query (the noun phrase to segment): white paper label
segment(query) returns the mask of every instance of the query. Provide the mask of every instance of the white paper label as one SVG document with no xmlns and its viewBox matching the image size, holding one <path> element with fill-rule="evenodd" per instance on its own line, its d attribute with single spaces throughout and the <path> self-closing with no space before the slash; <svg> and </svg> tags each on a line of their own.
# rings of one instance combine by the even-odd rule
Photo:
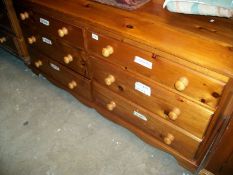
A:
<svg viewBox="0 0 233 175">
<path fill-rule="evenodd" d="M 134 61 L 135 62 L 141 65 L 150 69 L 152 69 L 152 64 L 153 66 L 152 62 L 150 62 L 138 56 L 135 56 Z"/>
<path fill-rule="evenodd" d="M 47 20 L 43 18 L 40 18 L 40 23 L 45 24 L 43 25 L 49 26 L 50 24 L 51 23 Z"/>
<path fill-rule="evenodd" d="M 151 88 L 148 86 L 139 82 L 136 82 L 135 85 L 135 89 L 139 91 L 148 96 L 151 96 Z"/>
<path fill-rule="evenodd" d="M 58 71 L 60 71 L 60 69 L 57 65 L 50 63 L 50 66 L 54 69 Z"/>
<path fill-rule="evenodd" d="M 52 41 L 49 39 L 45 37 L 42 37 L 42 41 L 47 44 L 52 45 Z"/>
<path fill-rule="evenodd" d="M 147 118 L 143 115 L 136 111 L 134 111 L 133 114 L 134 115 L 141 119 L 145 121 L 147 121 Z"/>
<path fill-rule="evenodd" d="M 100 39 L 99 38 L 97 34 L 92 33 L 92 38 L 96 40 Z"/>
</svg>

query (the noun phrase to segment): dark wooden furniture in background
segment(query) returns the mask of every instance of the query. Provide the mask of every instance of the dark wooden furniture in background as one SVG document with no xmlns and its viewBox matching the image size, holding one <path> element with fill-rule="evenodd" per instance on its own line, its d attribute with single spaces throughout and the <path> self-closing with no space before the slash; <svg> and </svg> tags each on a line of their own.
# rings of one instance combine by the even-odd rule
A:
<svg viewBox="0 0 233 175">
<path fill-rule="evenodd" d="M 226 116 L 225 117 L 225 121 L 219 129 L 213 142 L 213 143 L 208 152 L 205 159 L 204 159 L 202 164 L 199 168 L 200 170 L 204 168 L 205 168 L 200 175 L 213 175 L 209 172 L 216 174 L 214 175 L 229 175 L 233 174 L 233 122 L 233 114 L 232 110 L 233 102 L 233 95 L 232 97 L 233 92 L 233 88 L 232 88 L 230 89 L 229 90 L 231 95 L 228 96 L 228 101 L 229 105 L 226 105 L 226 107 L 223 114 L 220 115 Z"/>
<path fill-rule="evenodd" d="M 0 0 L 0 47 L 2 47 L 12 53 L 18 56 L 28 63 L 29 62 L 29 58 L 25 43 L 24 44 L 24 39 L 17 19 L 13 5 L 12 0 Z"/>
<path fill-rule="evenodd" d="M 31 60 L 30 66 L 35 73 L 42 74 L 58 86 L 68 91 L 85 104 L 96 109 L 99 113 L 113 121 L 129 129 L 148 143 L 172 154 L 178 161 L 182 165 L 188 169 L 194 171 L 206 165 L 204 158 L 212 149 L 223 133 L 224 127 L 230 119 L 233 109 L 232 100 L 233 76 L 233 23 L 232 19 L 177 14 L 168 12 L 162 8 L 162 0 L 153 0 L 142 8 L 131 12 L 121 10 L 85 0 L 58 0 L 54 1 L 40 0 L 15 0 L 15 7 L 30 54 Z M 211 164 L 207 167 L 211 170 Z"/>
<path fill-rule="evenodd" d="M 233 138 L 232 140 L 233 134 L 233 114 L 229 123 L 226 128 L 224 128 L 223 134 L 215 144 L 213 149 L 211 152 L 212 154 L 209 159 L 208 164 L 206 168 L 208 170 L 216 175 L 231 175 L 233 172 Z"/>
</svg>

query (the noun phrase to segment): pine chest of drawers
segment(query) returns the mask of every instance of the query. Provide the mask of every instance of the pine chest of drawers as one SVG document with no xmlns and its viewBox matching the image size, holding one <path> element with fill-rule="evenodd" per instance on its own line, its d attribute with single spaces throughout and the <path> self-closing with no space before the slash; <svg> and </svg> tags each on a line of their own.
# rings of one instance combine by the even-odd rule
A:
<svg viewBox="0 0 233 175">
<path fill-rule="evenodd" d="M 88 106 L 93 107 L 104 116 L 132 131 L 142 139 L 150 144 L 166 151 L 175 156 L 179 163 L 191 170 L 197 170 L 223 122 L 233 110 L 228 106 L 233 86 L 233 21 L 229 19 L 214 18 L 176 14 L 172 14 L 161 8 L 162 1 L 153 1 L 137 11 L 130 12 L 124 11 L 85 0 L 73 0 L 65 1 L 59 0 L 55 2 L 43 0 L 22 0 L 15 2 L 15 9 L 22 28 L 31 58 L 31 68 L 37 73 L 41 73 L 58 86 L 67 90 Z"/>
</svg>

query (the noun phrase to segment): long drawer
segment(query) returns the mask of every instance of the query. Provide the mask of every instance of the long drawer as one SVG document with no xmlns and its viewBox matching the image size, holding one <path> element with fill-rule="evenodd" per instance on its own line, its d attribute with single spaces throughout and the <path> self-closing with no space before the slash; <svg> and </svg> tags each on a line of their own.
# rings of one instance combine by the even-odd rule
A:
<svg viewBox="0 0 233 175">
<path fill-rule="evenodd" d="M 169 61 L 161 56 L 154 53 L 147 52 L 137 48 L 103 35 L 96 33 L 88 31 L 86 35 L 88 51 L 94 55 L 99 57 L 105 60 L 119 65 L 135 73 L 140 74 L 146 77 L 159 83 L 167 86 L 192 98 L 205 105 L 215 108 L 217 105 L 223 90 L 225 84 L 212 78 L 206 76 L 202 74 L 173 62 Z"/>
<path fill-rule="evenodd" d="M 213 111 L 207 109 L 193 102 L 182 97 L 159 86 L 159 85 L 146 80 L 144 78 L 128 72 L 128 71 L 118 68 L 112 64 L 103 61 L 103 60 L 92 57 L 91 59 L 93 70 L 94 79 L 99 83 L 104 86 L 110 89 L 116 93 L 126 98 L 147 109 L 156 114 L 162 118 L 169 121 L 174 124 L 186 130 L 200 138 L 202 138 L 209 123 L 210 122 Z"/>
<path fill-rule="evenodd" d="M 37 31 L 30 28 L 26 29 L 28 28 L 23 27 L 24 35 L 25 39 L 31 49 L 32 48 L 39 50 L 48 57 L 57 61 L 61 64 L 68 67 L 74 71 L 88 78 L 90 78 L 90 65 L 88 60 L 87 57 L 83 51 L 79 49 L 75 49 L 71 47 L 66 44 L 60 42 L 53 37 L 47 34 L 41 33 Z"/>
<path fill-rule="evenodd" d="M 120 117 L 124 120 L 130 123 L 156 138 L 157 139 L 167 145 L 168 145 L 183 155 L 190 159 L 194 158 L 197 149 L 201 141 L 201 140 L 178 128 L 150 112 L 136 104 L 131 102 L 112 92 L 106 88 L 95 82 L 93 82 L 94 96 L 96 103 L 101 106 L 107 110 Z"/>
<path fill-rule="evenodd" d="M 19 5 L 18 7 L 17 5 L 17 13 L 18 17 L 22 24 L 23 24 L 29 27 L 34 27 L 39 31 L 41 31 L 58 39 L 71 45 L 76 48 L 84 48 L 84 43 L 83 32 L 81 28 L 74 26 L 52 18 L 48 16 L 35 12 L 29 8 L 24 6 Z"/>
<path fill-rule="evenodd" d="M 30 49 L 30 51 L 32 59 L 32 64 L 34 67 L 50 77 L 60 83 L 68 89 L 81 96 L 89 100 L 92 100 L 91 87 L 91 81 L 73 72 L 60 64 L 59 63 L 48 58 L 34 49 Z"/>
</svg>

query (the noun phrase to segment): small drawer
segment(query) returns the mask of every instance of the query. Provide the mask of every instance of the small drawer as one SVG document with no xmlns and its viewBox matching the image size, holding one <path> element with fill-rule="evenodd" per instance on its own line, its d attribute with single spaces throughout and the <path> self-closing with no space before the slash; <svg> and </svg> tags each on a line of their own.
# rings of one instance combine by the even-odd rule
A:
<svg viewBox="0 0 233 175">
<path fill-rule="evenodd" d="M 57 62 L 50 59 L 39 51 L 35 49 L 30 48 L 29 50 L 31 58 L 31 63 L 33 67 L 37 69 L 44 74 L 48 76 L 57 82 L 61 83 L 64 86 L 71 91 L 72 91 L 78 95 L 83 97 L 89 100 L 92 100 L 91 89 L 91 81 L 81 76 L 80 76 L 66 68 Z"/>
<path fill-rule="evenodd" d="M 0 46 L 1 46 L 10 51 L 16 53 L 14 54 L 18 54 L 17 45 L 17 38 L 10 34 L 2 31 L 0 31 Z"/>
<path fill-rule="evenodd" d="M 35 21 L 34 14 L 30 7 L 24 6 L 22 6 L 22 4 L 16 1 L 14 5 L 17 17 L 21 24 L 26 25 L 29 27 L 34 27 L 35 23 L 34 25 Z"/>
<path fill-rule="evenodd" d="M 53 36 L 57 38 L 62 41 L 64 41 L 72 45 L 72 47 L 80 48 L 84 48 L 84 42 L 82 29 L 65 23 L 54 19 L 50 17 L 37 13 L 36 12 L 34 16 L 35 18 L 35 25 L 37 26 L 37 30 L 40 31 L 42 30 L 45 33 Z"/>
<path fill-rule="evenodd" d="M 124 120 L 130 123 L 139 128 L 145 132 L 151 135 L 160 141 L 169 146 L 189 159 L 193 159 L 197 150 L 201 140 L 195 137 L 183 130 L 165 121 L 143 108 L 131 102 L 112 92 L 95 82 L 93 82 L 93 93 L 96 103 Z"/>
<path fill-rule="evenodd" d="M 130 71 L 144 76 L 149 79 L 153 80 L 168 87 L 184 94 L 205 105 L 215 108 L 217 105 L 223 90 L 225 84 L 221 82 L 190 69 L 181 65 L 172 62 L 155 53 L 146 52 L 141 49 L 134 47 L 130 45 L 102 35 L 90 32 L 87 32 L 87 43 L 88 51 L 94 55 L 99 57 L 105 60 L 119 65 L 126 68 Z"/>
<path fill-rule="evenodd" d="M 79 49 L 75 49 L 65 44 L 60 42 L 53 37 L 46 34 L 40 34 L 34 30 L 23 27 L 24 37 L 30 48 L 38 49 L 39 50 L 48 57 L 55 60 L 64 65 L 70 68 L 74 71 L 88 78 L 90 78 L 90 65 L 88 60 L 87 57 L 83 51 Z"/>
<path fill-rule="evenodd" d="M 58 82 L 59 82 L 65 86 L 71 91 L 72 91 L 78 95 L 83 97 L 89 100 L 92 100 L 91 89 L 91 81 L 75 73 L 63 66 L 57 62 L 49 59 L 48 63 L 50 68 L 51 77 Z"/>
<path fill-rule="evenodd" d="M 119 68 L 110 63 L 104 62 L 103 60 L 95 58 L 91 58 L 94 79 L 102 85 L 127 99 L 129 99 L 139 105 L 145 108 L 159 116 L 184 129 L 198 137 L 202 138 L 209 123 L 210 122 L 213 111 L 206 109 L 206 108 L 179 95 L 163 88 L 158 84 L 148 81 L 142 77 Z"/>
<path fill-rule="evenodd" d="M 30 49 L 29 52 L 30 50 L 31 65 L 35 68 L 37 69 L 44 74 L 48 75 L 46 76 L 51 76 L 49 64 L 48 66 L 48 59 L 42 54 L 36 50 L 34 49 Z"/>
</svg>

